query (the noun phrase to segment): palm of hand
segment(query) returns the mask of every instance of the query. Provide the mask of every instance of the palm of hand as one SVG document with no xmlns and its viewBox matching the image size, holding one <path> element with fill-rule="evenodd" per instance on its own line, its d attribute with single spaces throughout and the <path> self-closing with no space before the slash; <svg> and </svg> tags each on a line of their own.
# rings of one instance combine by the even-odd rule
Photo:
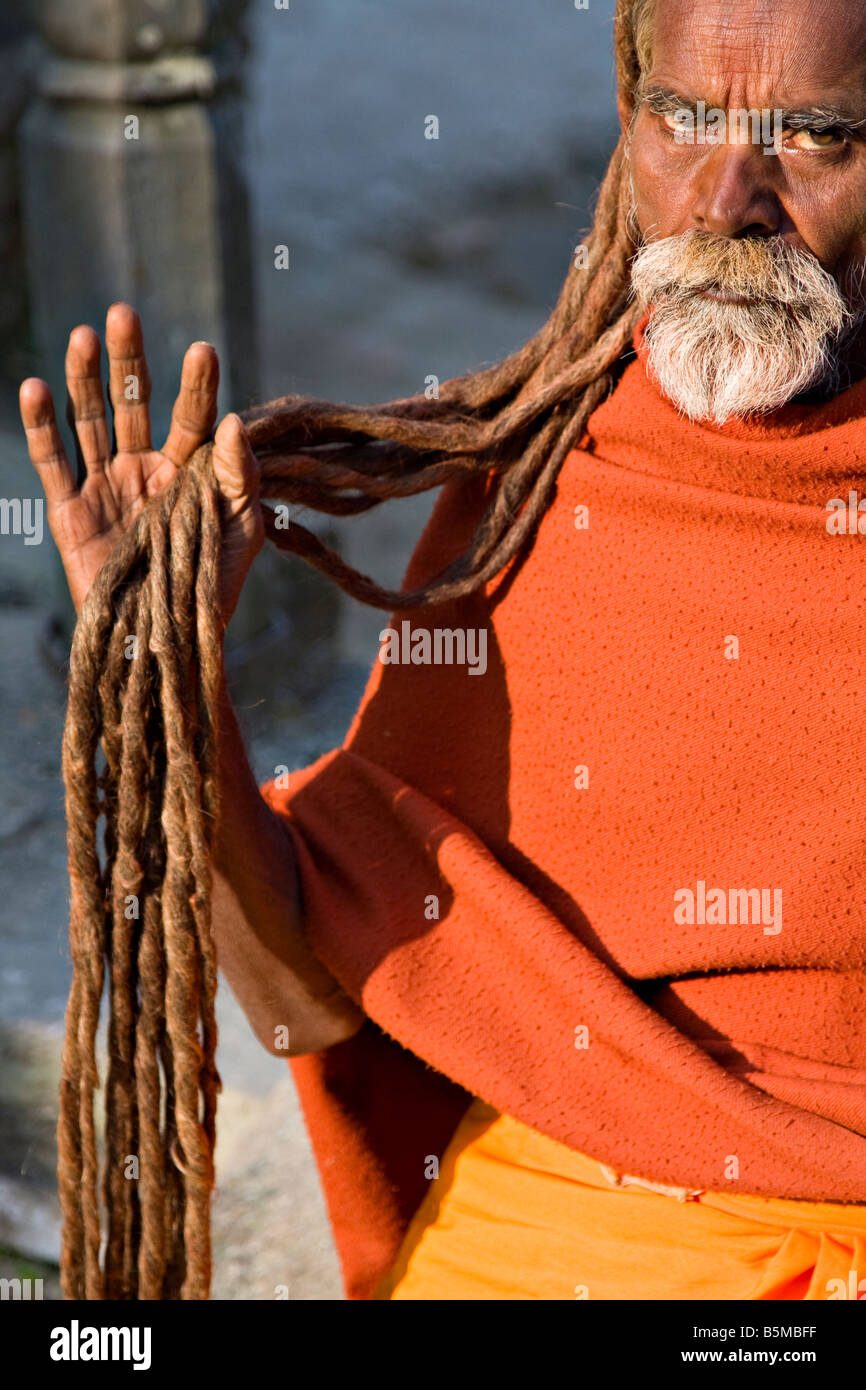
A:
<svg viewBox="0 0 866 1390">
<path fill-rule="evenodd" d="M 158 451 L 151 446 L 149 408 L 150 385 L 139 318 L 130 306 L 120 303 L 110 307 L 106 321 L 109 396 L 113 409 L 118 453 L 112 457 L 100 368 L 101 345 L 95 331 L 82 325 L 71 332 L 66 358 L 66 379 L 76 434 L 87 475 L 79 485 L 68 460 L 57 424 L 51 392 L 45 382 L 32 377 L 21 386 L 21 410 L 31 460 L 38 473 L 46 495 L 48 521 L 63 563 L 73 601 L 78 611 L 98 571 L 135 518 L 151 498 L 164 490 L 201 444 L 210 438 L 216 417 L 219 374 L 216 352 L 208 343 L 193 343 L 184 357 L 180 387 L 165 445 Z M 243 579 L 262 538 L 257 465 L 238 417 L 229 415 L 217 431 L 214 455 L 215 476 L 223 494 L 222 509 L 231 544 L 227 548 L 232 572 L 224 577 L 222 604 L 227 619 L 237 599 Z M 136 388 L 131 398 L 127 388 L 132 380 Z"/>
</svg>

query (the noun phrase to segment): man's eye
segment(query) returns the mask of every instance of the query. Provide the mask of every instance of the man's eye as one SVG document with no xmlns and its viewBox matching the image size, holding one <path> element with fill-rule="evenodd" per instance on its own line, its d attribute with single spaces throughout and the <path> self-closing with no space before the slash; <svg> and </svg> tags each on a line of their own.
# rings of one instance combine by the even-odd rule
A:
<svg viewBox="0 0 866 1390">
<path fill-rule="evenodd" d="M 835 129 L 813 130 L 805 129 L 788 133 L 784 141 L 785 146 L 801 152 L 813 152 L 841 148 L 845 143 L 845 137 L 843 133 Z"/>
</svg>

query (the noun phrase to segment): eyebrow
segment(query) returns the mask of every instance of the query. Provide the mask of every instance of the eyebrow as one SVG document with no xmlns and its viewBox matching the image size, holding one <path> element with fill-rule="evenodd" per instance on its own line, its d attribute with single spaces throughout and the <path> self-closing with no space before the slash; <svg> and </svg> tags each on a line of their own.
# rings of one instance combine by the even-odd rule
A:
<svg viewBox="0 0 866 1390">
<path fill-rule="evenodd" d="M 821 103 L 813 106 L 798 108 L 768 108 L 772 110 L 781 109 L 783 127 L 790 130 L 813 130 L 818 131 L 839 130 L 847 134 L 855 135 L 866 127 L 866 116 L 857 116 L 850 108 L 832 103 Z M 698 103 L 695 99 L 683 97 L 671 89 L 661 86 L 651 86 L 643 95 L 642 102 L 657 115 L 673 115 L 680 111 L 696 112 Z M 705 102 L 707 111 L 717 109 L 711 102 Z"/>
</svg>

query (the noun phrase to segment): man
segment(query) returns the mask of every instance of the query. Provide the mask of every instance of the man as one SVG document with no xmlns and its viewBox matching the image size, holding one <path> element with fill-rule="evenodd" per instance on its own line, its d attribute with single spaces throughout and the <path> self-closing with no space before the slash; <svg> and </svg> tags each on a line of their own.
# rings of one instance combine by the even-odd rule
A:
<svg viewBox="0 0 866 1390">
<path fill-rule="evenodd" d="M 491 468 L 449 481 L 410 567 L 407 591 L 471 573 L 479 583 L 445 586 L 432 610 L 400 605 L 346 744 L 282 786 L 257 788 L 226 696 L 214 930 L 222 966 L 265 1047 L 286 1028 L 351 1296 L 389 1298 L 828 1298 L 866 1278 L 866 959 L 857 729 L 864 720 L 859 642 L 866 296 L 866 14 L 857 0 L 621 0 L 616 14 L 621 140 L 601 197 L 586 264 L 573 267 L 562 299 L 528 354 L 528 377 L 502 368 L 509 423 L 537 424 L 538 472 L 495 454 L 506 426 L 490 425 Z M 216 357 L 205 343 L 188 350 L 170 435 L 161 453 L 150 450 L 146 404 L 124 400 L 125 375 L 147 376 L 136 315 L 114 305 L 105 329 L 119 456 L 111 462 L 94 332 L 78 327 L 69 339 L 68 378 L 88 480 L 75 488 L 44 382 L 24 383 L 21 411 L 76 605 L 133 513 L 208 436 L 215 418 Z M 225 512 L 221 612 L 228 620 L 262 536 L 258 465 L 236 415 L 217 428 L 214 457 Z M 455 632 L 486 657 L 479 679 L 454 657 Z"/>
</svg>

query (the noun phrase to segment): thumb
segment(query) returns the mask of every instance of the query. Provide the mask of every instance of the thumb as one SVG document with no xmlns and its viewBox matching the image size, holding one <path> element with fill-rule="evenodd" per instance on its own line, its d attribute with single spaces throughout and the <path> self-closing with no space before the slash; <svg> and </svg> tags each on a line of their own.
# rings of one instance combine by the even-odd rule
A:
<svg viewBox="0 0 866 1390">
<path fill-rule="evenodd" d="M 261 467 L 253 452 L 246 431 L 238 414 L 230 413 L 221 420 L 214 437 L 213 458 L 214 472 L 222 494 L 228 501 L 247 501 L 256 496 L 259 490 Z"/>
</svg>

